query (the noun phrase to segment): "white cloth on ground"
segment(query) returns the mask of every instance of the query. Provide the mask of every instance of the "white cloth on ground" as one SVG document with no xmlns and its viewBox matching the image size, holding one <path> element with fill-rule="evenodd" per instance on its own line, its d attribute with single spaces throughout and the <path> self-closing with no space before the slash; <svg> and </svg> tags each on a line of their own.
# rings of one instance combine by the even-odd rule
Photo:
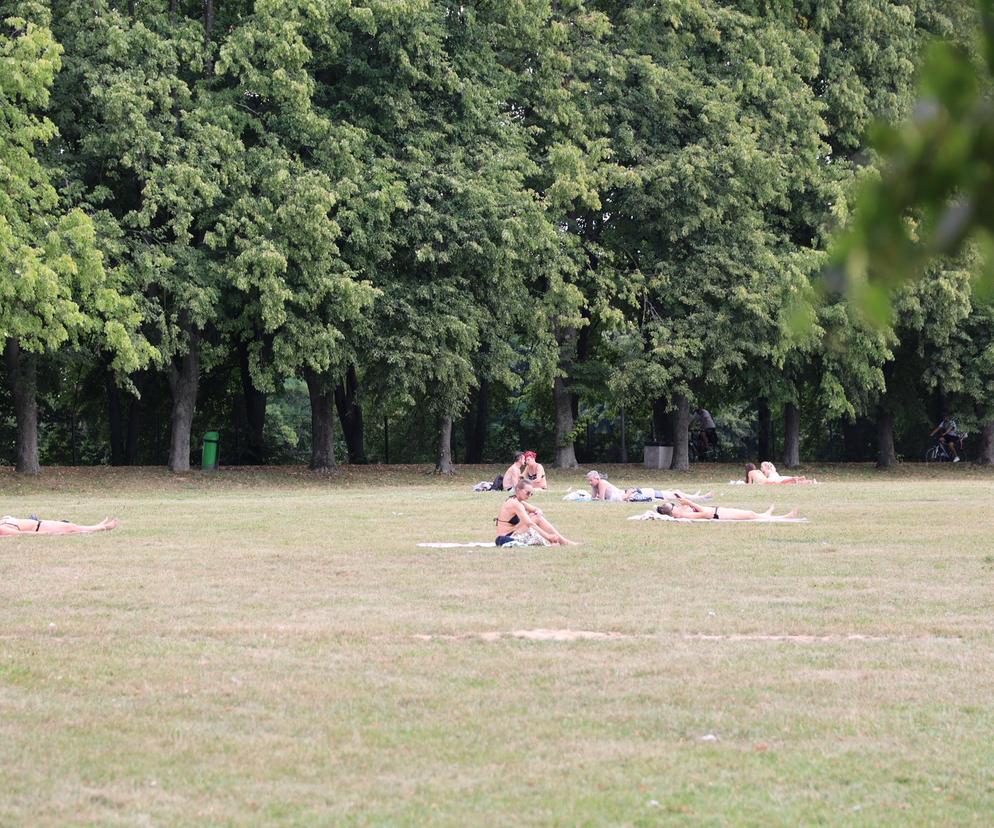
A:
<svg viewBox="0 0 994 828">
<path fill-rule="evenodd" d="M 592 496 L 589 492 L 582 490 L 576 490 L 567 493 L 562 499 L 566 501 L 577 501 L 588 502 L 592 500 Z"/>
<path fill-rule="evenodd" d="M 431 548 L 470 548 L 474 547 L 485 548 L 492 548 L 496 546 L 495 542 L 425 542 L 416 544 L 418 547 Z"/>
<path fill-rule="evenodd" d="M 754 519 L 740 520 L 731 520 L 694 518 L 677 518 L 661 514 L 653 509 L 638 515 L 630 516 L 628 520 L 661 520 L 675 522 L 701 524 L 724 523 L 746 523 L 767 522 L 790 523 L 804 523 L 808 522 L 807 518 L 799 517 L 790 517 L 771 515 L 761 515 Z"/>
</svg>

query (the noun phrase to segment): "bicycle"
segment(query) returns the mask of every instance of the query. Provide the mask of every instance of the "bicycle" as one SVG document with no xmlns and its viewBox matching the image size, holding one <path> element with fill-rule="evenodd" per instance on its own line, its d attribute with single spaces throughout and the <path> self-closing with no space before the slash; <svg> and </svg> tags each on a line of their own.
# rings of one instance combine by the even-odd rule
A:
<svg viewBox="0 0 994 828">
<path fill-rule="evenodd" d="M 952 462 L 954 457 L 948 450 L 943 441 L 937 440 L 925 453 L 924 459 L 926 463 L 935 462 Z M 958 436 L 958 453 L 961 455 L 963 451 L 963 444 L 968 435 L 965 433 Z"/>
<path fill-rule="evenodd" d="M 715 459 L 717 459 L 717 444 L 713 445 L 709 445 L 702 430 L 692 430 L 689 435 L 688 446 L 688 458 L 691 463 L 708 460 L 708 454 L 713 454 Z"/>
</svg>

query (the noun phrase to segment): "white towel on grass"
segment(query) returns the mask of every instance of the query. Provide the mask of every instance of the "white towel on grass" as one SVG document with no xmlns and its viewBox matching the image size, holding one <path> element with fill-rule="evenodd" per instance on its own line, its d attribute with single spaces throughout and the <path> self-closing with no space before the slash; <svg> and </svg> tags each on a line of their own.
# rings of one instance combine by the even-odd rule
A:
<svg viewBox="0 0 994 828">
<path fill-rule="evenodd" d="M 782 516 L 762 516 L 749 520 L 725 520 L 680 518 L 660 514 L 653 509 L 638 515 L 630 516 L 628 520 L 661 520 L 675 522 L 698 524 L 725 523 L 753 523 L 760 522 L 807 523 L 807 518 L 799 517 L 790 518 Z"/>
<path fill-rule="evenodd" d="M 497 545 L 492 541 L 490 542 L 425 542 L 416 544 L 418 547 L 433 548 L 493 548 Z"/>
</svg>

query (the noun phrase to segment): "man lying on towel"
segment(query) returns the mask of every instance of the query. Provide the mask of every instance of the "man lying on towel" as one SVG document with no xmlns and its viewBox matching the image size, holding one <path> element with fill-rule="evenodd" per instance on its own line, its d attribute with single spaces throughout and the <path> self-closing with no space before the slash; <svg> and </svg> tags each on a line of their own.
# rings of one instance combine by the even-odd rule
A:
<svg viewBox="0 0 994 828">
<path fill-rule="evenodd" d="M 709 507 L 701 506 L 687 499 L 680 498 L 674 503 L 665 503 L 657 506 L 656 511 L 660 514 L 678 519 L 698 519 L 728 521 L 735 520 L 740 521 L 769 519 L 778 517 L 784 519 L 796 518 L 798 513 L 796 509 L 782 516 L 773 516 L 773 506 L 763 513 L 758 513 L 753 511 L 722 506 L 718 507 Z"/>
<path fill-rule="evenodd" d="M 498 533 L 495 544 L 501 546 L 513 540 L 525 545 L 578 545 L 562 536 L 544 516 L 542 511 L 528 502 L 533 492 L 533 486 L 529 480 L 520 480 L 515 487 L 514 492 L 502 505 L 495 521 Z"/>
</svg>

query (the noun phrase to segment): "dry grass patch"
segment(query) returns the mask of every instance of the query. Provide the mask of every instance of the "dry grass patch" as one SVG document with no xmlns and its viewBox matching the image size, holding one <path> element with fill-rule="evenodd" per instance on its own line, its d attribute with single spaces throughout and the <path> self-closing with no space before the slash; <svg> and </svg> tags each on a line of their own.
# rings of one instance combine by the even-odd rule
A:
<svg viewBox="0 0 994 828">
<path fill-rule="evenodd" d="M 122 528 L 100 536 L 0 539 L 0 824 L 689 825 L 984 825 L 994 809 L 991 769 L 994 614 L 989 512 L 994 478 L 973 469 L 902 469 L 894 475 L 832 468 L 814 470 L 823 486 L 766 490 L 723 485 L 738 469 L 703 466 L 688 478 L 609 468 L 615 482 L 716 488 L 718 505 L 800 507 L 811 523 L 707 528 L 625 520 L 639 505 L 565 503 L 558 498 L 583 475 L 554 476 L 554 491 L 535 498 L 556 524 L 585 543 L 577 549 L 419 549 L 418 540 L 490 540 L 499 495 L 469 493 L 468 487 L 497 471 L 480 467 L 447 481 L 414 469 L 392 470 L 385 483 L 375 469 L 353 469 L 322 477 L 276 470 L 170 477 L 160 471 L 55 471 L 28 482 L 0 472 L 6 511 L 87 520 L 117 514 Z"/>
</svg>

